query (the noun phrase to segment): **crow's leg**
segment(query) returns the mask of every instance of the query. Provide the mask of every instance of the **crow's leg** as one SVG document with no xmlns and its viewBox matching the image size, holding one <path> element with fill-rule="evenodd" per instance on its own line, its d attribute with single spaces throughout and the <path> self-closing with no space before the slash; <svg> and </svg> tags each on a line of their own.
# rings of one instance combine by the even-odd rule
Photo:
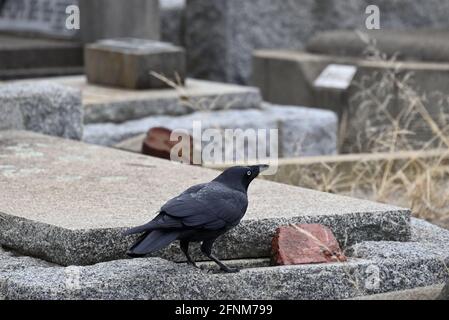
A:
<svg viewBox="0 0 449 320">
<path fill-rule="evenodd" d="M 199 268 L 196 264 L 196 263 L 191 257 L 188 251 L 189 249 L 189 241 L 181 240 L 180 243 L 180 247 L 183 252 L 185 255 L 187 259 L 188 264 L 189 264 L 195 267 L 195 268 Z"/>
<path fill-rule="evenodd" d="M 218 259 L 212 252 L 213 242 L 214 244 L 215 239 L 212 240 L 204 241 L 201 246 L 201 250 L 206 256 L 212 260 L 217 264 L 218 264 L 221 270 L 228 273 L 236 273 L 240 271 L 238 268 L 232 268 L 227 266 Z"/>
</svg>

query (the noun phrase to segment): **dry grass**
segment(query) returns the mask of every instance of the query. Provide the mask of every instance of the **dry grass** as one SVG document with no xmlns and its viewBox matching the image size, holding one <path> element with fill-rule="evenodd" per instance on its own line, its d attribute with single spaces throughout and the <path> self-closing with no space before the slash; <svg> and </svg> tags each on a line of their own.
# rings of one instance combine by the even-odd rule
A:
<svg viewBox="0 0 449 320">
<path fill-rule="evenodd" d="M 289 170 L 281 170 L 275 180 L 328 192 L 336 193 L 409 207 L 415 216 L 436 222 L 449 221 L 449 132 L 449 98 L 438 92 L 420 93 L 412 73 L 406 73 L 401 70 L 401 64 L 395 61 L 395 57 L 387 57 L 377 50 L 375 43 L 360 33 L 361 38 L 366 41 L 370 59 L 385 61 L 395 64 L 394 68 L 368 75 L 357 82 L 347 110 L 342 117 L 340 132 L 343 149 L 349 153 L 372 153 L 385 152 L 393 154 L 399 151 L 418 150 L 425 152 L 435 149 L 448 150 L 441 155 L 424 159 L 416 158 L 400 161 L 389 159 L 383 161 L 369 162 L 361 161 L 353 163 L 349 170 L 343 170 L 339 164 L 322 163 L 311 171 L 311 167 L 291 166 Z"/>
</svg>

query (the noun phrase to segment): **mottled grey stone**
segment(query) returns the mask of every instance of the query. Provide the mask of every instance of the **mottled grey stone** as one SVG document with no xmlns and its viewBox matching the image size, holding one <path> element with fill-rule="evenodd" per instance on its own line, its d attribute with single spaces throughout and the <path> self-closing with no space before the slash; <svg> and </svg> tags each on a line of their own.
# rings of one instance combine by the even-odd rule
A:
<svg viewBox="0 0 449 320">
<path fill-rule="evenodd" d="M 218 175 L 217 171 L 197 167 L 177 165 L 168 161 L 97 146 L 21 131 L 1 131 L 0 138 L 0 189 L 5 191 L 0 193 L 0 243 L 21 252 L 63 265 L 85 265 L 125 257 L 126 248 L 134 241 L 134 237 L 123 237 L 121 232 L 126 228 L 142 224 L 152 219 L 163 203 L 192 185 L 212 180 Z M 261 180 L 256 180 L 249 190 L 249 209 L 241 224 L 218 241 L 215 248 L 218 256 L 225 259 L 256 258 L 269 257 L 272 236 L 278 226 L 293 223 L 320 223 L 330 227 L 343 247 L 362 241 L 406 241 L 410 239 L 410 211 L 392 206 L 319 192 Z M 175 243 L 158 255 L 177 261 L 185 259 Z M 199 252 L 198 246 L 193 246 L 194 258 L 205 259 Z"/>
<path fill-rule="evenodd" d="M 184 45 L 185 27 L 185 0 L 160 0 L 161 22 L 161 38 L 162 40 L 182 46 Z"/>
<path fill-rule="evenodd" d="M 401 31 L 387 30 L 363 31 L 363 36 L 353 31 L 345 30 L 329 31 L 318 34 L 309 40 L 306 48 L 308 52 L 320 54 L 342 56 L 365 57 L 370 54 L 367 42 L 361 38 L 366 36 L 376 48 L 390 60 L 393 56 L 396 60 L 403 61 L 442 62 L 449 62 L 449 32 L 446 30 L 425 30 Z"/>
<path fill-rule="evenodd" d="M 449 276 L 443 259 L 449 259 L 449 251 L 444 256 L 428 254 L 420 256 L 423 250 L 418 250 L 419 254 L 412 256 L 390 256 L 385 252 L 374 259 L 349 258 L 348 262 L 327 264 L 269 267 L 259 258 L 252 264 L 244 261 L 227 263 L 243 266 L 242 272 L 235 274 L 211 273 L 207 268 L 200 270 L 184 264 L 178 264 L 157 258 L 112 261 L 89 266 L 64 268 L 60 267 L 46 268 L 34 267 L 10 272 L 8 280 L 3 289 L 5 299 L 186 299 L 190 300 L 203 299 L 289 299 L 325 299 L 374 298 L 379 294 L 398 291 L 433 286 L 440 286 Z M 444 242 L 434 242 L 433 245 L 443 250 L 448 244 Z M 384 246 L 381 251 L 390 249 Z"/>
<path fill-rule="evenodd" d="M 110 122 L 119 123 L 134 119 L 139 119 L 150 116 L 159 115 L 184 115 L 199 110 L 244 109 L 253 108 L 260 108 L 262 101 L 258 88 L 190 79 L 186 79 L 185 87 L 170 89 L 130 90 L 119 88 L 105 87 L 89 84 L 84 76 L 64 77 L 50 78 L 55 82 L 81 91 L 83 97 L 84 115 L 84 123 L 95 123 Z M 45 81 L 46 82 L 51 79 L 37 79 L 34 83 Z"/>
<path fill-rule="evenodd" d="M 80 11 L 80 36 L 83 43 L 91 43 L 101 39 L 124 37 L 133 37 L 146 39 L 159 40 L 160 36 L 160 25 L 159 0 L 130 0 L 126 1 L 118 0 L 78 0 Z"/>
<path fill-rule="evenodd" d="M 449 300 L 449 282 L 447 282 L 447 283 L 442 290 L 439 296 L 438 297 L 439 300 Z"/>
<path fill-rule="evenodd" d="M 200 121 L 203 131 L 210 128 L 225 129 L 279 129 L 279 155 L 284 157 L 310 156 L 335 154 L 337 150 L 337 132 L 338 120 L 336 114 L 330 111 L 290 106 L 281 106 L 264 104 L 262 110 L 234 110 L 210 112 L 197 112 L 187 116 L 173 117 L 166 116 L 150 117 L 139 120 L 131 121 L 120 124 L 107 123 L 86 125 L 83 140 L 90 143 L 111 146 L 127 139 L 146 132 L 153 127 L 165 127 L 173 130 L 178 129 L 188 130 L 192 134 L 193 121 Z M 236 148 L 228 148 L 229 153 L 234 154 Z M 211 141 L 203 141 L 204 146 Z M 236 156 L 229 155 L 233 160 Z M 248 148 L 244 148 L 246 153 Z"/>
<path fill-rule="evenodd" d="M 21 130 L 23 129 L 51 135 L 74 139 L 81 139 L 83 126 L 83 111 L 81 101 L 81 96 L 80 91 L 50 82 L 23 82 L 0 85 L 0 130 L 14 129 Z"/>
<path fill-rule="evenodd" d="M 54 265 L 45 261 L 25 256 L 21 256 L 14 253 L 6 250 L 0 246 L 0 301 L 6 298 L 5 292 L 8 280 L 12 273 L 17 272 L 25 272 L 29 268 L 33 267 L 37 267 L 46 268 L 54 266 Z"/>
<path fill-rule="evenodd" d="M 185 81 L 186 72 L 185 59 L 185 53 L 183 48 L 175 46 L 169 43 L 136 38 L 119 38 L 98 41 L 85 47 L 85 70 L 87 78 L 90 83 L 94 84 L 131 89 L 150 89 L 171 88 L 171 84 L 167 81 L 183 86 Z M 166 78 L 165 82 L 151 74 L 151 71 Z"/>
<path fill-rule="evenodd" d="M 366 30 L 365 22 L 367 17 L 365 10 L 368 5 L 378 5 L 381 11 L 381 29 L 390 29 L 435 28 L 447 29 L 449 23 L 447 19 L 449 4 L 444 0 L 417 1 L 401 0 L 394 1 L 384 0 L 342 0 L 330 1 L 298 0 L 282 1 L 260 0 L 245 1 L 237 0 L 188 0 L 186 10 L 186 44 L 189 69 L 194 77 L 243 83 L 249 80 L 251 73 L 251 54 L 254 49 L 270 49 L 274 48 L 301 49 L 309 38 L 319 31 L 342 29 L 355 29 Z"/>
</svg>

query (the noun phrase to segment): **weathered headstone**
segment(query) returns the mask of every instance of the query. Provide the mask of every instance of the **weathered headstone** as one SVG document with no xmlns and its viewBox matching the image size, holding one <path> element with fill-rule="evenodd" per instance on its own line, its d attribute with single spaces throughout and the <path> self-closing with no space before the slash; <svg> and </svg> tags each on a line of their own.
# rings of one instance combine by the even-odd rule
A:
<svg viewBox="0 0 449 320">
<path fill-rule="evenodd" d="M 39 79 L 34 81 L 51 81 L 80 90 L 82 92 L 84 109 L 84 123 L 103 123 L 108 122 L 119 123 L 151 116 L 162 115 L 183 115 L 191 113 L 197 110 L 252 109 L 260 108 L 262 101 L 258 88 L 192 79 L 186 79 L 185 86 L 180 89 L 160 89 L 134 90 L 93 85 L 88 83 L 85 76 L 71 76 L 47 79 Z M 148 127 L 142 132 L 146 131 Z"/>
<path fill-rule="evenodd" d="M 5 0 L 0 10 L 0 31 L 5 31 L 17 33 L 34 34 L 42 35 L 47 37 L 70 38 L 76 37 L 78 29 L 71 29 L 66 27 L 66 21 L 69 16 L 66 12 L 66 8 L 71 5 L 76 5 L 79 0 Z"/>
<path fill-rule="evenodd" d="M 299 49 L 303 47 L 311 36 L 320 31 L 342 29 L 355 29 L 366 30 L 366 9 L 368 5 L 378 5 L 382 13 L 381 22 L 381 29 L 433 28 L 447 29 L 449 25 L 447 17 L 449 12 L 449 3 L 444 0 L 415 1 L 403 0 L 392 1 L 384 0 L 359 0 L 355 1 L 341 0 L 328 1 L 300 0 L 281 1 L 263 0 L 242 1 L 238 0 L 188 0 L 186 11 L 186 44 L 189 69 L 194 77 L 234 82 L 247 82 L 251 74 L 251 55 L 254 49 L 272 49 L 276 48 Z"/>
<path fill-rule="evenodd" d="M 151 219 L 166 201 L 193 185 L 212 180 L 218 175 L 218 171 L 191 166 L 174 164 L 169 161 L 23 131 L 0 131 L 0 244 L 36 256 L 65 265 L 85 265 L 125 257 L 126 248 L 134 241 L 134 237 L 122 237 L 124 228 L 139 225 Z M 257 180 L 249 191 L 250 207 L 241 225 L 229 232 L 215 247 L 217 254 L 226 259 L 269 257 L 271 239 L 277 226 L 292 223 L 319 223 L 331 228 L 337 239 L 346 245 L 367 240 L 407 241 L 410 237 L 410 210 L 372 202 L 338 196 L 265 181 Z M 177 260 L 184 257 L 176 245 L 161 252 L 162 256 Z M 202 257 L 197 246 L 192 246 L 195 257 Z"/>
<path fill-rule="evenodd" d="M 122 38 L 105 40 L 86 46 L 85 53 L 85 70 L 89 83 L 132 89 L 144 89 L 167 88 L 173 87 L 173 84 L 183 86 L 185 79 L 185 53 L 183 49 L 167 43 L 135 38 Z"/>
<path fill-rule="evenodd" d="M 244 130 L 251 129 L 255 130 L 264 129 L 268 135 L 270 129 L 278 129 L 278 151 L 280 157 L 326 155 L 335 154 L 337 150 L 337 135 L 338 119 L 335 113 L 325 110 L 315 110 L 307 108 L 271 105 L 266 104 L 263 109 L 229 110 L 216 111 L 212 112 L 203 111 L 184 116 L 154 116 L 117 124 L 111 123 L 85 125 L 84 141 L 92 143 L 110 146 L 145 132 L 150 128 L 163 126 L 172 130 L 180 129 L 187 130 L 192 133 L 194 121 L 200 121 L 202 130 L 211 129 L 239 129 Z M 254 140 L 249 141 L 247 147 L 237 153 L 232 141 L 224 141 L 218 140 L 216 145 L 228 146 L 227 151 L 223 153 L 223 157 L 234 159 L 238 153 L 242 160 L 246 154 L 255 154 L 255 150 L 249 147 L 256 145 Z M 211 141 L 203 141 L 204 147 Z M 270 149 L 269 143 L 266 149 Z"/>
<path fill-rule="evenodd" d="M 341 117 L 346 113 L 349 127 L 345 129 L 346 137 L 342 137 L 343 152 L 371 152 L 376 146 L 375 131 L 366 130 L 368 119 L 371 127 L 382 133 L 385 127 L 393 126 L 392 120 L 382 116 L 382 103 L 393 117 L 397 117 L 401 110 L 415 106 L 411 102 L 415 97 L 423 101 L 426 110 L 436 124 L 442 128 L 446 127 L 445 118 L 440 115 L 445 113 L 445 106 L 441 97 L 448 94 L 449 70 L 449 63 L 369 60 L 357 57 L 349 57 L 314 54 L 299 51 L 261 50 L 254 54 L 254 67 L 253 84 L 261 90 L 264 100 L 272 103 L 302 105 L 314 108 L 324 108 L 333 110 Z M 399 124 L 401 129 L 415 133 L 409 140 L 409 147 L 420 149 L 435 136 L 432 126 L 420 116 L 416 104 L 414 109 L 407 112 Z M 357 72 L 349 87 L 345 90 L 315 86 L 316 80 L 325 69 L 332 64 L 353 66 L 357 68 Z M 431 146 L 438 147 L 439 141 L 434 139 Z M 404 89 L 396 88 L 395 81 L 401 84 Z M 367 93 L 379 99 L 366 98 Z M 378 153 L 386 150 L 376 149 Z"/>
<path fill-rule="evenodd" d="M 153 0 L 78 0 L 81 16 L 81 41 L 84 43 L 91 43 L 103 39 L 130 37 L 158 40 L 160 39 L 160 31 L 159 0 Z"/>
<path fill-rule="evenodd" d="M 77 90 L 49 82 L 43 82 L 39 83 L 23 83 L 0 85 L 0 130 L 7 130 L 11 129 L 22 130 L 28 130 L 51 135 L 74 139 L 81 139 L 83 126 L 83 113 L 81 101 L 81 93 Z"/>
<path fill-rule="evenodd" d="M 393 30 L 367 31 L 357 32 L 346 30 L 331 31 L 318 33 L 307 42 L 306 50 L 311 53 L 336 56 L 349 56 L 363 58 L 374 54 L 373 49 L 384 55 L 387 60 L 393 58 L 398 61 L 444 62 L 445 63 L 449 62 L 449 31 L 446 30 L 419 29 L 415 30 L 407 30 L 403 31 Z"/>
</svg>

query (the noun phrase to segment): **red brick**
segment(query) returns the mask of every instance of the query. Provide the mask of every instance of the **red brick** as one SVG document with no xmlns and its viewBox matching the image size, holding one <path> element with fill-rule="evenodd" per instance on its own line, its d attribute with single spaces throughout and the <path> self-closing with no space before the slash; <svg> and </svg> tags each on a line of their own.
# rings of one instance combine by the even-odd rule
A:
<svg viewBox="0 0 449 320">
<path fill-rule="evenodd" d="M 323 225 L 315 224 L 300 224 L 295 226 L 291 225 L 278 228 L 272 242 L 272 254 L 274 265 L 288 265 L 311 264 L 338 262 L 347 261 L 340 247 L 331 230 Z"/>
<path fill-rule="evenodd" d="M 149 130 L 145 139 L 143 143 L 142 150 L 143 154 L 164 159 L 170 159 L 171 149 L 180 141 L 170 141 L 170 138 L 172 131 L 168 129 L 161 127 L 157 127 Z M 192 152 L 193 140 L 191 136 L 187 137 L 182 140 L 185 141 L 190 141 L 190 155 L 180 155 L 185 159 L 189 159 L 192 164 Z"/>
</svg>

